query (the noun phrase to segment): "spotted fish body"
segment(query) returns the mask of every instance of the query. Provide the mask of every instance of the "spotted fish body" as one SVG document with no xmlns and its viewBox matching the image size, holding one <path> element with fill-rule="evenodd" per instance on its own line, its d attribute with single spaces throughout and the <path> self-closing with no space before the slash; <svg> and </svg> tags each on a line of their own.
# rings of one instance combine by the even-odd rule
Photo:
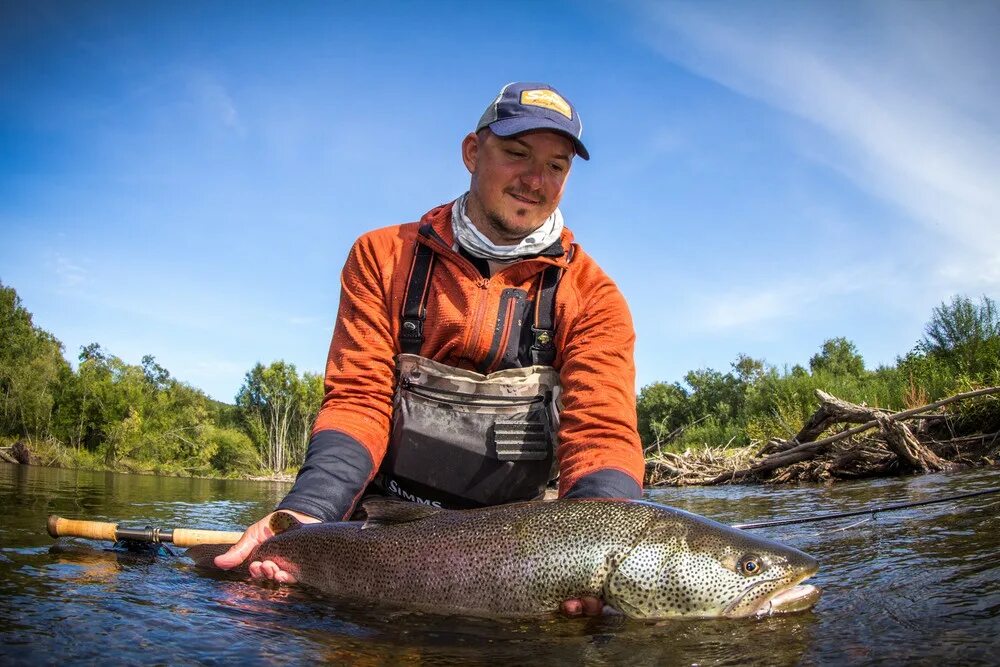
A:
<svg viewBox="0 0 1000 667">
<path fill-rule="evenodd" d="M 467 511 L 451 511 L 392 501 L 370 501 L 364 506 L 370 518 L 367 523 L 355 522 L 297 525 L 262 544 L 248 560 L 272 560 L 303 583 L 342 599 L 451 613 L 496 616 L 531 616 L 556 611 L 564 600 L 586 596 L 602 597 L 606 604 L 633 618 L 738 617 L 810 606 L 819 595 L 815 587 L 795 585 L 818 570 L 816 561 L 800 551 L 677 509 L 644 502 L 582 499 L 510 504 Z M 219 549 L 196 547 L 188 551 L 197 563 L 208 565 Z"/>
</svg>

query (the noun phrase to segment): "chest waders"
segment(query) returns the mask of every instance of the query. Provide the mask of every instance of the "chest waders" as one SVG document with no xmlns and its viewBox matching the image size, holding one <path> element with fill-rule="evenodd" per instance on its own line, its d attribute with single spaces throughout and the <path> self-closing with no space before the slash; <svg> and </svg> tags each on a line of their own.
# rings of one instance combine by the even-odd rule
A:
<svg viewBox="0 0 1000 667">
<path fill-rule="evenodd" d="M 402 351 L 396 362 L 396 381 L 390 438 L 387 453 L 374 483 L 380 491 L 416 502 L 451 508 L 466 508 L 540 498 L 558 470 L 555 454 L 561 403 L 559 374 L 552 366 L 555 358 L 554 331 L 555 294 L 562 268 L 551 265 L 541 272 L 534 306 L 528 366 L 500 370 L 486 374 L 453 367 L 420 356 L 431 275 L 435 261 L 434 252 L 426 245 L 418 242 L 403 304 L 400 338 Z M 427 225 L 419 231 L 425 236 L 432 233 Z"/>
</svg>

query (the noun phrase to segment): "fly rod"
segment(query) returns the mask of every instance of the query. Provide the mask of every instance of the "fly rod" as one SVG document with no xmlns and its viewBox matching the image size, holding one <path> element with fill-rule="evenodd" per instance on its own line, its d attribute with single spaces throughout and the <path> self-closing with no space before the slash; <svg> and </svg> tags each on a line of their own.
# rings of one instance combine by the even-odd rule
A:
<svg viewBox="0 0 1000 667">
<path fill-rule="evenodd" d="M 821 514 L 804 517 L 733 525 L 734 528 L 743 529 L 751 529 L 808 523 L 829 520 L 865 515 L 874 515 L 880 513 L 933 504 L 992 494 L 1000 492 L 1000 487 L 995 487 L 982 490 L 938 498 L 894 504 L 877 507 L 871 507 L 853 511 Z"/>
<path fill-rule="evenodd" d="M 188 547 L 203 544 L 235 544 L 240 538 L 243 532 L 177 528 L 167 529 L 150 527 L 140 528 L 126 528 L 113 523 L 66 519 L 51 514 L 47 522 L 48 534 L 54 538 L 69 536 L 111 541 L 127 541 L 145 543 L 171 543 L 180 547 Z M 859 510 L 814 515 L 803 517 L 732 525 L 734 528 L 746 530 L 808 523 L 881 513 L 986 495 L 1000 493 L 1000 486 L 977 491 L 937 498 L 864 508 Z"/>
<path fill-rule="evenodd" d="M 170 543 L 180 547 L 188 547 L 204 544 L 234 544 L 241 538 L 242 532 L 176 528 L 167 529 L 150 527 L 140 528 L 123 527 L 113 523 L 68 519 L 52 515 L 48 517 L 47 528 L 49 535 L 55 538 L 69 536 L 118 542 L 127 541 L 155 544 Z"/>
</svg>

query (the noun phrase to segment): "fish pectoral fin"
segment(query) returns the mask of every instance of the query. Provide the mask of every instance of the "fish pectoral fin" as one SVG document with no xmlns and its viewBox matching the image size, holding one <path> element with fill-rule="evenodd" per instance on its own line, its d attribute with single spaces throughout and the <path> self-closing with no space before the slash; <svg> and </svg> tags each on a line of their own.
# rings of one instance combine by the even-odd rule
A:
<svg viewBox="0 0 1000 667">
<path fill-rule="evenodd" d="M 407 523 L 421 520 L 441 512 L 449 511 L 438 507 L 392 499 L 380 498 L 370 498 L 362 502 L 361 506 L 367 516 L 363 528 L 370 528 L 382 525 L 397 523 Z"/>
<path fill-rule="evenodd" d="M 193 560 L 195 565 L 200 568 L 219 569 L 214 563 L 215 557 L 227 552 L 232 546 L 231 544 L 203 544 L 190 547 L 186 550 L 186 555 Z"/>
</svg>

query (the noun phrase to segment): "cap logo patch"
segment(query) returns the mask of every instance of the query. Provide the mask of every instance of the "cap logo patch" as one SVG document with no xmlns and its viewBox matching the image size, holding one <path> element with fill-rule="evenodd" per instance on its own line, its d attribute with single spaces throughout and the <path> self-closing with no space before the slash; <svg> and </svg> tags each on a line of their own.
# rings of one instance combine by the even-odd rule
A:
<svg viewBox="0 0 1000 667">
<path fill-rule="evenodd" d="M 553 110 L 564 116 L 568 119 L 572 120 L 572 111 L 570 105 L 557 93 L 551 90 L 543 89 L 523 90 L 520 95 L 520 104 L 541 107 Z"/>
</svg>

